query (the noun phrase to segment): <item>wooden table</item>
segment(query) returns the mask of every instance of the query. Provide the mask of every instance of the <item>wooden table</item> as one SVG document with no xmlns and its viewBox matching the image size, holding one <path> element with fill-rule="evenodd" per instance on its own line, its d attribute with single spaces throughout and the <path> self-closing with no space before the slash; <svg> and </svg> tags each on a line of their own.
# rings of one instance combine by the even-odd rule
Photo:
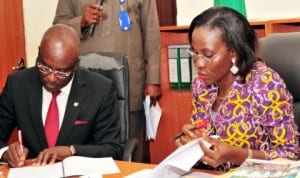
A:
<svg viewBox="0 0 300 178">
<path fill-rule="evenodd" d="M 120 173 L 115 174 L 111 174 L 103 175 L 103 178 L 123 178 L 123 177 L 140 170 L 147 169 L 152 169 L 157 165 L 153 164 L 150 164 L 133 162 L 119 161 L 115 161 L 118 166 L 120 170 Z M 0 172 L 2 172 L 2 177 L 0 175 L 0 178 L 6 178 L 7 178 L 9 167 L 5 165 L 0 165 Z M 195 169 L 195 171 L 199 171 L 217 175 L 219 175 L 222 173 L 220 172 L 208 170 L 199 170 Z"/>
</svg>

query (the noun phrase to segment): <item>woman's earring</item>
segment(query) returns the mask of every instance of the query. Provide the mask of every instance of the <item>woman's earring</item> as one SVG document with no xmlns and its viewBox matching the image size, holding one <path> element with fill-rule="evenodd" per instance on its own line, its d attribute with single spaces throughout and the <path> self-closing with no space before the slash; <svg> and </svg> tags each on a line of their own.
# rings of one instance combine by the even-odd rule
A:
<svg viewBox="0 0 300 178">
<path fill-rule="evenodd" d="M 234 75 L 238 73 L 239 71 L 239 69 L 236 64 L 236 60 L 234 57 L 232 60 L 232 68 L 231 66 L 230 70 Z"/>
</svg>

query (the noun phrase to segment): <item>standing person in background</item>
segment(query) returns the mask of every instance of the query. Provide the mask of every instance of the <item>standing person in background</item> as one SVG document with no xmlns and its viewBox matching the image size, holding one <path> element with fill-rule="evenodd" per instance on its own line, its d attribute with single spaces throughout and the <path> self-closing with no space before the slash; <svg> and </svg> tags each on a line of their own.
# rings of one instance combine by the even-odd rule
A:
<svg viewBox="0 0 300 178">
<path fill-rule="evenodd" d="M 146 141 L 145 130 L 145 119 L 143 105 L 144 95 L 149 95 L 154 105 L 161 95 L 160 82 L 160 34 L 156 3 L 156 0 L 104 0 L 102 5 L 96 3 L 96 0 L 59 0 L 57 7 L 56 14 L 53 23 L 61 23 L 66 24 L 74 28 L 81 37 L 81 46 L 80 50 L 81 54 L 92 52 L 116 52 L 128 55 L 130 86 L 130 137 L 135 137 L 139 139 L 139 144 L 136 153 L 133 157 L 133 161 L 144 162 L 149 162 L 149 146 Z M 90 27 L 95 23 L 95 29 L 91 35 Z M 118 22 L 121 15 L 123 23 Z"/>
<path fill-rule="evenodd" d="M 284 82 L 277 72 L 270 68 L 260 59 L 256 57 L 257 38 L 254 30 L 245 17 L 238 12 L 230 8 L 224 7 L 213 7 L 206 10 L 194 18 L 190 26 L 188 35 L 191 47 L 190 53 L 196 66 L 198 69 L 198 73 L 193 80 L 192 91 L 193 101 L 192 124 L 196 124 L 203 121 L 209 121 L 207 128 L 200 130 L 190 131 L 191 124 L 184 125 L 183 130 L 184 135 L 176 140 L 177 147 L 197 138 L 202 137 L 212 145 L 209 149 L 200 141 L 199 143 L 205 155 L 201 159 L 198 166 L 202 163 L 202 167 L 207 165 L 225 171 L 229 168 L 239 165 L 247 158 L 261 159 L 266 160 L 278 158 L 297 159 L 298 153 L 297 130 L 294 119 L 293 103 L 293 99 Z M 208 137 L 208 133 L 217 134 L 219 138 Z"/>
</svg>

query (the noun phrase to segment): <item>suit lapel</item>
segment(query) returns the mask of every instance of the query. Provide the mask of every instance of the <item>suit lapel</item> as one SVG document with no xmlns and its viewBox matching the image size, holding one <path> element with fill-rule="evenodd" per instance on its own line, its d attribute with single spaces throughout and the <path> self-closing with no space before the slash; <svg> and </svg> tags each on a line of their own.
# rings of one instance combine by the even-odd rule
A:
<svg viewBox="0 0 300 178">
<path fill-rule="evenodd" d="M 66 143 L 66 141 L 71 133 L 72 129 L 73 129 L 75 120 L 78 118 L 78 115 L 81 105 L 82 104 L 86 94 L 86 91 L 84 86 L 85 82 L 82 77 L 82 73 L 79 71 L 77 71 L 73 81 L 70 93 L 68 100 L 66 109 L 62 125 L 60 129 L 59 135 L 57 141 L 56 145 L 61 145 Z"/>
<path fill-rule="evenodd" d="M 41 147 L 47 147 L 47 142 L 45 138 L 44 129 L 42 119 L 42 113 L 41 115 L 42 109 L 42 84 L 40 80 L 38 72 L 37 73 L 32 75 L 33 76 L 30 80 L 30 84 L 29 84 L 27 89 L 26 92 L 28 104 L 30 116 L 30 118 L 33 124 L 34 128 L 36 134 L 35 134 L 38 139 L 39 144 L 40 142 Z"/>
</svg>

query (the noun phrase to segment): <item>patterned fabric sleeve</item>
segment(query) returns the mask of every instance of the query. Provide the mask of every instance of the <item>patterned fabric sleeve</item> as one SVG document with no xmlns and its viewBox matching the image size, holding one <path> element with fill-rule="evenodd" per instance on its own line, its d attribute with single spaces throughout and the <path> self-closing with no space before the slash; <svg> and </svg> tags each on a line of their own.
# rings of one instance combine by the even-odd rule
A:
<svg viewBox="0 0 300 178">
<path fill-rule="evenodd" d="M 255 76 L 256 81 L 254 81 L 255 85 L 253 86 L 254 106 L 252 109 L 256 112 L 258 116 L 262 116 L 262 132 L 265 132 L 265 137 L 266 143 L 261 146 L 260 150 L 264 150 L 268 159 L 272 159 L 280 157 L 291 159 L 297 159 L 297 152 L 294 150 L 298 150 L 297 139 L 297 129 L 294 121 L 294 117 L 292 101 L 293 100 L 291 95 L 287 89 L 284 82 L 276 72 L 269 68 L 263 68 L 266 70 L 258 70 L 259 74 Z"/>
<path fill-rule="evenodd" d="M 213 85 L 209 86 L 206 86 L 206 84 L 196 76 L 193 81 L 192 86 L 192 122 L 196 122 L 199 120 L 209 120 L 210 118 L 209 112 L 213 103 L 212 99 L 212 95 L 216 95 L 217 88 Z"/>
</svg>

